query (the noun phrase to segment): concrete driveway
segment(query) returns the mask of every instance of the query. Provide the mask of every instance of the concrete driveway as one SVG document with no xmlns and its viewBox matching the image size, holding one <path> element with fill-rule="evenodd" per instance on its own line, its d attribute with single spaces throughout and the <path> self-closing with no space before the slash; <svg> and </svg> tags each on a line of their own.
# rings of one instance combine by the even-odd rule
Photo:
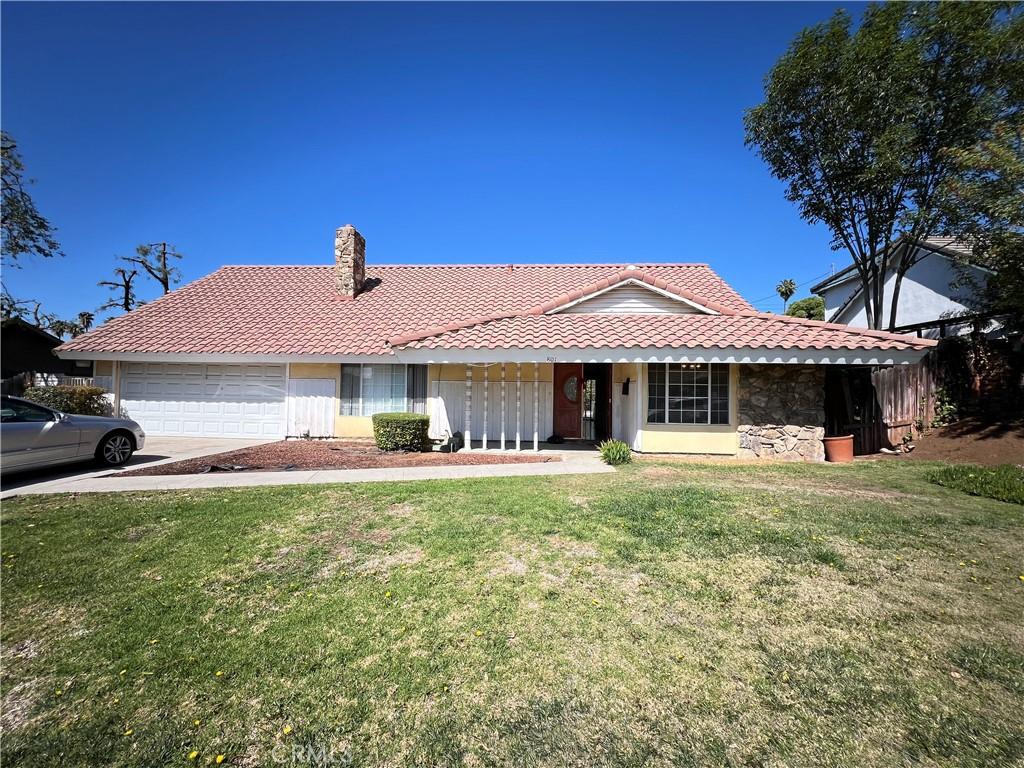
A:
<svg viewBox="0 0 1024 768">
<path fill-rule="evenodd" d="M 4 475 L 0 480 L 0 499 L 26 492 L 37 493 L 51 493 L 74 492 L 76 483 L 80 481 L 147 465 L 155 465 L 234 450 L 275 441 L 263 439 L 174 437 L 147 437 L 144 449 L 136 453 L 126 465 L 120 469 L 100 468 L 93 462 L 64 465 L 50 469 Z"/>
</svg>

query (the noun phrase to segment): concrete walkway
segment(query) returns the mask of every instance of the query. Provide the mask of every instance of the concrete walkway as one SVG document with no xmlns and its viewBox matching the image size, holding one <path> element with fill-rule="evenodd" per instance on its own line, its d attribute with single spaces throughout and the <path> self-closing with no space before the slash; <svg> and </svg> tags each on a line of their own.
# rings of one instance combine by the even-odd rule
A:
<svg viewBox="0 0 1024 768">
<path fill-rule="evenodd" d="M 116 475 L 103 477 L 91 476 L 62 479 L 4 491 L 0 498 L 51 493 L 88 493 L 167 490 L 204 488 L 274 486 L 312 484 L 377 482 L 497 477 L 538 476 L 611 473 L 616 470 L 600 461 L 597 452 L 556 451 L 562 461 L 518 464 L 458 465 L 340 470 L 306 470 L 267 472 L 252 472 L 120 477 Z"/>
</svg>

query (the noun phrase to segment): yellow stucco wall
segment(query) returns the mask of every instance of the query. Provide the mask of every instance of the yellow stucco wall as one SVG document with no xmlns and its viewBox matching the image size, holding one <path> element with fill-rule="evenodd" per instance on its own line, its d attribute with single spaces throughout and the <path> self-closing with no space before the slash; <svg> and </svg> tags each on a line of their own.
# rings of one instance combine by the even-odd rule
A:
<svg viewBox="0 0 1024 768">
<path fill-rule="evenodd" d="M 94 361 L 94 376 L 112 376 L 113 368 L 113 361 Z"/>
<path fill-rule="evenodd" d="M 650 424 L 646 422 L 647 404 L 647 371 L 645 365 L 644 376 L 643 411 L 645 420 L 642 426 L 641 448 L 642 452 L 661 453 L 686 453 L 728 455 L 736 455 L 739 448 L 739 436 L 737 432 L 738 414 L 737 408 L 739 377 L 738 365 L 730 365 L 730 424 L 723 425 Z"/>
<path fill-rule="evenodd" d="M 612 380 L 613 384 L 622 384 L 628 379 L 635 380 L 636 376 L 636 363 L 614 363 L 612 367 Z"/>
<path fill-rule="evenodd" d="M 372 438 L 373 434 L 372 417 L 354 416 L 346 416 L 336 415 L 335 420 L 335 437 L 354 438 Z"/>
</svg>

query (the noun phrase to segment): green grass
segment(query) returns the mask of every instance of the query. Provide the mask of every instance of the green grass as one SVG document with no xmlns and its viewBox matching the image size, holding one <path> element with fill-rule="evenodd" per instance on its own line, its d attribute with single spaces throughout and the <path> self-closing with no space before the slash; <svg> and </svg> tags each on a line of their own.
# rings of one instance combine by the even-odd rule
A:
<svg viewBox="0 0 1024 768">
<path fill-rule="evenodd" d="M 934 464 L 883 462 L 836 466 L 691 464 L 642 459 L 612 475 L 22 498 L 4 503 L 2 513 L 2 759 L 4 766 L 142 766 L 206 764 L 223 754 L 225 765 L 310 765 L 333 749 L 334 765 L 740 766 L 1007 765 L 1024 762 L 1024 563 L 1021 559 L 1024 508 L 947 489 L 929 482 Z"/>
<path fill-rule="evenodd" d="M 1003 465 L 992 467 L 986 467 L 971 465 L 948 465 L 934 471 L 929 477 L 932 482 L 970 494 L 1017 504 L 1024 504 L 1024 468 L 1012 465 Z"/>
</svg>

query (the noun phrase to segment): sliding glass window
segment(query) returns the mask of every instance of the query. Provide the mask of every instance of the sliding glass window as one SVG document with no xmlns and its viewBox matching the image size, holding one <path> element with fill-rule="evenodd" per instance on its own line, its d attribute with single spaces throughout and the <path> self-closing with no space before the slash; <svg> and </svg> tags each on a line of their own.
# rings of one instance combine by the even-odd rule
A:
<svg viewBox="0 0 1024 768">
<path fill-rule="evenodd" d="M 408 411 L 425 412 L 426 378 L 426 366 L 398 364 L 342 364 L 341 369 L 341 415 L 356 416 L 371 416 L 376 413 Z"/>
</svg>

